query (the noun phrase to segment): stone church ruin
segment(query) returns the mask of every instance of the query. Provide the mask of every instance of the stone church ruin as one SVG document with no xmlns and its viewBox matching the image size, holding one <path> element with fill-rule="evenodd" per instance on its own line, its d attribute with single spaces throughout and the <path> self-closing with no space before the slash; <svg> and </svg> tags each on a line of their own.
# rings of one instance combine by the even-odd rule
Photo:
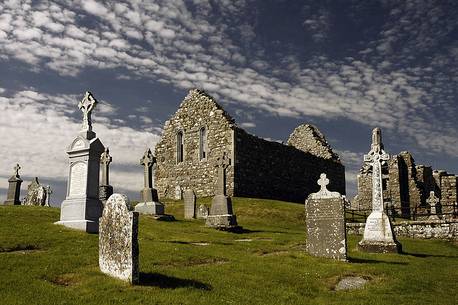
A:
<svg viewBox="0 0 458 305">
<path fill-rule="evenodd" d="M 155 173 L 155 183 L 159 197 L 174 198 L 176 189 L 192 189 L 198 197 L 214 196 L 216 170 L 214 163 L 224 152 L 228 152 L 230 163 L 226 171 L 226 188 L 228 196 L 264 198 L 301 202 L 311 193 L 318 191 L 316 183 L 321 173 L 326 173 L 332 182 L 329 189 L 345 194 L 345 170 L 337 154 L 333 152 L 322 133 L 314 126 L 306 124 L 301 125 L 294 130 L 286 144 L 268 141 L 250 134 L 236 125 L 235 120 L 206 92 L 195 89 L 189 92 L 174 115 L 165 124 L 162 137 L 155 147 L 155 155 L 157 159 L 157 167 Z"/>
</svg>

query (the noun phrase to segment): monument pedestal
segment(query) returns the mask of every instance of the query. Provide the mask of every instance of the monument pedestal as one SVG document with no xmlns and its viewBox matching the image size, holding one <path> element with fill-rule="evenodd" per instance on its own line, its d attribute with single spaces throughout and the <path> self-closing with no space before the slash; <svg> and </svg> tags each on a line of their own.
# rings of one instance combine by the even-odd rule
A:
<svg viewBox="0 0 458 305">
<path fill-rule="evenodd" d="M 207 216 L 205 226 L 215 228 L 222 230 L 237 230 L 241 228 L 237 225 L 236 215 L 233 215 L 231 198 L 227 196 L 223 195 L 217 195 L 213 197 L 209 215 Z"/>
<path fill-rule="evenodd" d="M 358 245 L 358 249 L 365 252 L 382 253 L 400 253 L 402 250 L 402 246 L 394 237 L 390 221 L 387 215 L 383 212 L 377 211 L 373 211 L 369 216 L 366 221 L 366 222 L 363 240 L 360 241 Z"/>
<path fill-rule="evenodd" d="M 159 202 L 139 202 L 135 207 L 135 211 L 141 213 L 141 214 L 158 215 L 163 215 L 165 210 L 163 204 Z"/>
<path fill-rule="evenodd" d="M 110 185 L 103 185 L 99 186 L 99 198 L 102 202 L 103 203 L 107 201 L 109 197 L 113 194 L 113 187 Z"/>
<path fill-rule="evenodd" d="M 13 175 L 8 181 L 9 183 L 9 187 L 7 193 L 7 198 L 5 202 L 4 200 L 4 205 L 21 205 L 21 202 L 19 198 L 20 196 L 20 190 L 21 184 L 23 180 L 17 176 Z"/>
<path fill-rule="evenodd" d="M 103 210 L 103 205 L 100 200 L 96 199 L 86 198 L 68 198 L 64 200 L 61 206 L 61 220 L 55 223 L 56 224 L 64 225 L 64 226 L 76 229 L 85 231 L 89 233 L 98 233 L 99 227 L 99 218 L 101 217 Z"/>
</svg>

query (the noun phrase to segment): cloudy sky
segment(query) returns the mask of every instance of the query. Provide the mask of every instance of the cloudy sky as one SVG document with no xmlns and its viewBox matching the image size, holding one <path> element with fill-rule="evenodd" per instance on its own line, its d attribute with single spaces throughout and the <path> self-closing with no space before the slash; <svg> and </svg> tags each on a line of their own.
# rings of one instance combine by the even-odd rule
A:
<svg viewBox="0 0 458 305">
<path fill-rule="evenodd" d="M 117 192 L 127 192 L 135 200 L 142 186 L 142 170 L 138 163 L 145 149 L 154 146 L 160 136 L 163 123 L 173 114 L 188 91 L 195 87 L 205 89 L 249 132 L 268 139 L 284 141 L 296 126 L 305 122 L 315 124 L 326 136 L 331 145 L 340 155 L 347 169 L 347 192 L 354 196 L 356 176 L 364 153 L 370 149 L 370 131 L 377 126 L 382 128 L 386 150 L 393 155 L 404 150 L 412 151 L 418 164 L 424 164 L 458 174 L 458 129 L 455 121 L 458 116 L 458 2 L 454 0 L 360 0 L 307 1 L 283 0 L 213 0 L 105 1 L 83 0 L 32 1 L 6 0 L 0 3 L 0 201 L 4 200 L 9 178 L 17 161 L 22 165 L 21 175 L 24 180 L 22 198 L 29 182 L 36 176 L 54 189 L 53 205 L 58 205 L 64 198 L 68 162 L 65 150 L 79 130 L 82 116 L 77 106 L 87 89 L 101 102 L 93 114 L 94 130 L 111 152 L 113 158 L 111 182 Z"/>
</svg>

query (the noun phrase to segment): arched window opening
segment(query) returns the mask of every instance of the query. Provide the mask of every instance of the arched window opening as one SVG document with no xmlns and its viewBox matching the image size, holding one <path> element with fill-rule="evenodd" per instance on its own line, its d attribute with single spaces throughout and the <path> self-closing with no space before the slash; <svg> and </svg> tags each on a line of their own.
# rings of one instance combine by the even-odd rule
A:
<svg viewBox="0 0 458 305">
<path fill-rule="evenodd" d="M 207 131 L 205 127 L 203 127 L 200 129 L 199 136 L 199 140 L 200 138 L 199 145 L 199 160 L 203 160 L 203 159 L 207 158 Z"/>
<path fill-rule="evenodd" d="M 177 146 L 177 163 L 179 163 L 183 162 L 184 156 L 184 141 L 183 132 L 181 131 L 180 130 L 177 134 L 176 144 Z"/>
</svg>

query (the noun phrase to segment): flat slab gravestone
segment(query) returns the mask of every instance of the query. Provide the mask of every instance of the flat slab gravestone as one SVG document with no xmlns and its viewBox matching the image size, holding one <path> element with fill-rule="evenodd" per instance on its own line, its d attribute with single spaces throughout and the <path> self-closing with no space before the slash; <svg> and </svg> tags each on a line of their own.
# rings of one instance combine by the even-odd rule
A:
<svg viewBox="0 0 458 305">
<path fill-rule="evenodd" d="M 138 283 L 139 279 L 139 258 L 138 235 L 138 213 L 134 211 L 126 195 L 116 194 L 111 195 L 105 204 L 102 216 L 99 223 L 99 265 L 102 272 L 119 279 L 133 283 Z"/>
<path fill-rule="evenodd" d="M 183 192 L 184 206 L 184 218 L 187 219 L 191 219 L 195 218 L 196 210 L 196 196 L 193 190 L 191 189 L 187 189 Z"/>
<path fill-rule="evenodd" d="M 321 174 L 318 184 L 322 187 L 319 192 L 310 194 L 305 203 L 307 235 L 306 246 L 307 252 L 313 256 L 330 258 L 338 260 L 346 261 L 347 257 L 347 248 L 345 218 L 345 201 L 339 192 L 331 192 L 326 189 L 329 182 L 325 174 Z"/>
</svg>

